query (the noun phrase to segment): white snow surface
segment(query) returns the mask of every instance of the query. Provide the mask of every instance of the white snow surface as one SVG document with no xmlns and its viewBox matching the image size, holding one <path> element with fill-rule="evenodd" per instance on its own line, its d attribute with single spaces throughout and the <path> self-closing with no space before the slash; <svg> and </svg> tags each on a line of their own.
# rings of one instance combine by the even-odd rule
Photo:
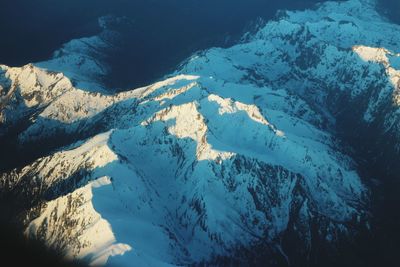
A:
<svg viewBox="0 0 400 267">
<path fill-rule="evenodd" d="M 43 158 L 17 172 L 21 178 L 35 170 L 36 177 L 49 185 L 66 181 L 81 169 L 87 170 L 85 177 L 72 192 L 50 201 L 38 217 L 29 224 L 25 234 L 37 236 L 44 231 L 45 241 L 54 246 L 67 237 L 60 232 L 65 219 L 62 214 L 70 216 L 77 226 L 68 234 L 75 239 L 66 246 L 67 257 L 83 259 L 90 263 L 120 266 L 180 266 L 210 259 L 218 255 L 230 255 L 237 246 L 249 247 L 261 240 L 279 248 L 279 239 L 287 229 L 291 217 L 301 223 L 305 244 L 309 246 L 312 218 L 320 216 L 327 218 L 326 239 L 332 240 L 351 231 L 350 224 L 362 222 L 367 191 L 358 174 L 354 162 L 342 152 L 334 133 L 335 118 L 326 106 L 332 93 L 346 96 L 349 102 L 363 96 L 378 79 L 383 83 L 380 91 L 368 98 L 362 119 L 367 123 L 377 120 L 385 106 L 395 104 L 394 111 L 384 114 L 385 130 L 398 134 L 400 97 L 399 90 L 400 71 L 399 62 L 400 27 L 392 24 L 377 14 L 373 1 L 351 0 L 344 2 L 326 2 L 312 10 L 289 12 L 277 20 L 269 22 L 246 41 L 227 49 L 213 48 L 196 55 L 166 80 L 136 90 L 110 95 L 85 90 L 88 80 L 82 79 L 78 90 L 64 75 L 30 65 L 20 68 L 1 67 L 5 80 L 1 89 L 2 123 L 17 121 L 33 110 L 39 111 L 31 125 L 19 136 L 21 143 L 51 136 L 61 129 L 67 133 L 90 130 L 94 122 L 107 115 L 103 122 L 109 130 Z M 57 57 L 38 66 L 65 72 L 79 80 L 83 77 L 71 72 L 81 56 Z M 72 41 L 62 49 L 84 51 L 86 40 Z M 83 72 L 104 73 L 102 66 L 90 64 Z"/>
</svg>

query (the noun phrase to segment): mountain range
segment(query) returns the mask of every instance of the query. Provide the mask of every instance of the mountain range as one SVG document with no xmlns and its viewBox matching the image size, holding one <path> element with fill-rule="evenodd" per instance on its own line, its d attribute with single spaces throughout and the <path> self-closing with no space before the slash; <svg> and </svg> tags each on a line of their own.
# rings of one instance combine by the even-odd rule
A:
<svg viewBox="0 0 400 267">
<path fill-rule="evenodd" d="M 375 2 L 370 0 L 350 0 L 343 2 L 325 2 L 305 11 L 280 11 L 274 20 L 260 24 L 253 32 L 244 35 L 236 45 L 228 48 L 213 48 L 196 53 L 159 81 L 144 87 L 117 93 L 106 89 L 102 82 L 109 68 L 102 60 L 102 52 L 113 47 L 118 35 L 106 27 L 110 16 L 98 20 L 104 29 L 100 35 L 71 41 L 58 50 L 50 60 L 19 67 L 0 66 L 0 142 L 6 150 L 0 172 L 0 187 L 3 195 L 19 200 L 10 212 L 20 223 L 26 237 L 40 240 L 69 258 L 82 260 L 92 265 L 123 266 L 192 266 L 201 265 L 309 266 L 333 259 L 343 243 L 352 243 L 362 233 L 375 231 L 377 220 L 376 205 L 384 205 L 394 212 L 397 202 L 400 143 L 400 26 L 391 23 L 377 12 Z M 330 251 L 332 259 L 321 253 L 324 249 Z M 380 200 L 382 192 L 389 195 Z"/>
</svg>

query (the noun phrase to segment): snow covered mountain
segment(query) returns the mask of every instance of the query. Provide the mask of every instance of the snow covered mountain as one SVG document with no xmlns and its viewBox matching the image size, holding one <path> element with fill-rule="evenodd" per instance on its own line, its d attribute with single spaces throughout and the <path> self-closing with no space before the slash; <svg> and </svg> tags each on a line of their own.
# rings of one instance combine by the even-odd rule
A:
<svg viewBox="0 0 400 267">
<path fill-rule="evenodd" d="M 368 201 L 370 193 L 362 170 L 351 149 L 344 144 L 357 132 L 366 131 L 372 140 L 385 140 L 393 155 L 399 156 L 400 98 L 400 27 L 389 23 L 376 12 L 374 2 L 367 0 L 351 0 L 344 2 L 326 2 L 312 10 L 280 13 L 277 19 L 262 26 L 257 33 L 245 36 L 242 42 L 228 49 L 214 48 L 196 54 L 182 64 L 177 71 L 156 84 L 112 95 L 85 88 L 91 76 L 66 71 L 70 63 L 75 66 L 76 58 L 67 56 L 44 63 L 16 68 L 0 66 L 1 121 L 0 136 L 5 139 L 17 135 L 14 148 L 40 150 L 40 156 L 0 175 L 1 188 L 5 192 L 16 192 L 27 201 L 28 211 L 24 213 L 25 236 L 41 239 L 52 247 L 65 252 L 67 257 L 82 259 L 93 265 L 102 264 L 121 266 L 171 266 L 246 261 L 239 252 L 262 247 L 262 252 L 270 256 L 270 264 L 300 264 L 299 258 L 307 259 L 317 245 L 333 246 L 343 239 L 351 240 L 360 229 L 369 227 Z M 77 51 L 85 51 L 87 43 L 76 41 Z M 103 69 L 91 68 L 93 61 L 87 60 L 89 71 L 102 73 Z M 300 240 L 295 248 L 287 240 Z"/>
</svg>

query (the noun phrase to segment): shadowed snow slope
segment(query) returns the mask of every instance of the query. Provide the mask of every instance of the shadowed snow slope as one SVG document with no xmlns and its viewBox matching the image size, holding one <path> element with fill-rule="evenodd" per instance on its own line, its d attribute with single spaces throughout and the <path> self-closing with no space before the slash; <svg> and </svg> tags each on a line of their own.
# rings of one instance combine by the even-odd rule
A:
<svg viewBox="0 0 400 267">
<path fill-rule="evenodd" d="M 372 1 L 352 0 L 343 3 L 329 2 L 307 11 L 282 13 L 278 20 L 269 22 L 256 33 L 239 44 L 227 49 L 214 48 L 194 55 L 166 80 L 146 87 L 113 95 L 104 95 L 77 89 L 60 73 L 53 73 L 30 65 L 20 68 L 1 67 L 2 103 L 0 134 L 5 134 L 23 120 L 28 126 L 19 131 L 18 143 L 27 145 L 49 139 L 79 136 L 85 138 L 22 167 L 0 175 L 3 187 L 16 190 L 24 184 L 36 189 L 31 194 L 41 199 L 26 216 L 26 235 L 43 240 L 53 247 L 64 250 L 68 257 L 83 259 L 92 264 L 106 264 L 120 266 L 151 266 L 186 265 L 209 261 L 219 257 L 236 257 L 237 249 L 267 244 L 265 253 L 280 257 L 296 265 L 296 253 L 281 244 L 289 232 L 301 241 L 300 253 L 306 257 L 314 248 L 316 239 L 333 245 L 340 240 L 352 237 L 359 229 L 368 224 L 367 208 L 368 192 L 359 175 L 359 170 L 339 141 L 342 122 L 354 122 L 354 127 L 370 127 L 374 134 L 393 137 L 393 153 L 399 153 L 399 58 L 400 28 L 390 24 L 377 15 Z M 271 265 L 278 263 L 271 255 Z"/>
</svg>

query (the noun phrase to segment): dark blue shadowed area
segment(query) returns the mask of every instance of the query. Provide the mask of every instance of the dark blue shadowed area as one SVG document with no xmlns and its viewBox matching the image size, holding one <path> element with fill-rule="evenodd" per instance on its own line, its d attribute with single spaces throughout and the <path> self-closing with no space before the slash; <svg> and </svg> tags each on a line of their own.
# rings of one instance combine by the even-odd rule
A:
<svg viewBox="0 0 400 267">
<path fill-rule="evenodd" d="M 174 69 L 179 63 L 195 51 L 213 46 L 222 46 L 227 45 L 227 40 L 240 36 L 247 24 L 259 17 L 266 19 L 272 18 L 278 9 L 302 9 L 312 6 L 317 0 L 151 0 L 3 0 L 0 5 L 0 63 L 14 66 L 18 66 L 33 62 L 43 61 L 51 57 L 52 53 L 64 43 L 80 37 L 95 35 L 100 30 L 97 24 L 98 17 L 111 14 L 118 16 L 125 16 L 133 22 L 130 27 L 123 29 L 124 38 L 120 49 L 114 52 L 109 58 L 112 72 L 107 82 L 109 87 L 126 89 L 140 86 L 153 81 Z"/>
<path fill-rule="evenodd" d="M 378 0 L 379 5 L 378 5 L 381 12 L 382 13 L 386 16 L 393 22 L 399 24 L 400 24 L 400 1 L 398 0 Z"/>
<path fill-rule="evenodd" d="M 130 27 L 123 29 L 124 38 L 120 49 L 112 53 L 109 58 L 112 71 L 106 82 L 108 87 L 126 89 L 144 85 L 158 79 L 175 68 L 177 64 L 186 58 L 195 51 L 213 46 L 222 46 L 230 44 L 227 40 L 240 36 L 246 26 L 257 18 L 271 19 L 278 9 L 302 9 L 311 7 L 317 0 L 155 0 L 5 0 L 0 2 L 0 64 L 18 66 L 33 62 L 43 61 L 51 57 L 52 53 L 64 43 L 72 39 L 94 35 L 100 31 L 97 20 L 101 16 L 112 14 L 118 16 L 125 16 L 133 22 Z M 396 23 L 400 23 L 400 0 L 378 0 L 380 11 Z"/>
</svg>

